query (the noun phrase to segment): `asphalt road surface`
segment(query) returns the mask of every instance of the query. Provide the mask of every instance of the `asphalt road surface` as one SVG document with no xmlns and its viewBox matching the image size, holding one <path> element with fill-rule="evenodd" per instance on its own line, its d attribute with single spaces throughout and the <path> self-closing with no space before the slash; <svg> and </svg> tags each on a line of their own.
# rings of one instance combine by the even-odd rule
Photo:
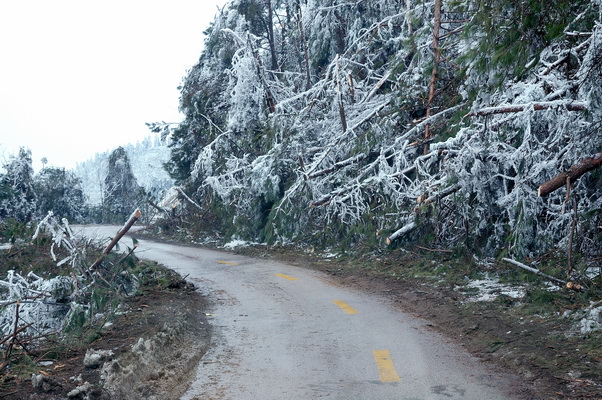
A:
<svg viewBox="0 0 602 400">
<path fill-rule="evenodd" d="M 365 400 L 471 399 L 478 400 L 511 399 L 506 388 L 510 387 L 512 377 L 495 373 L 449 340 L 428 329 L 427 322 L 405 314 L 376 293 L 365 293 L 338 285 L 336 279 L 317 271 L 292 266 L 277 262 L 240 256 L 225 252 L 141 240 L 136 254 L 142 258 L 154 260 L 175 270 L 195 283 L 212 304 L 208 316 L 214 330 L 211 348 L 198 365 L 197 377 L 183 399 L 232 399 L 318 399 Z M 107 237 L 115 234 L 119 227 L 88 227 L 88 232 Z"/>
</svg>

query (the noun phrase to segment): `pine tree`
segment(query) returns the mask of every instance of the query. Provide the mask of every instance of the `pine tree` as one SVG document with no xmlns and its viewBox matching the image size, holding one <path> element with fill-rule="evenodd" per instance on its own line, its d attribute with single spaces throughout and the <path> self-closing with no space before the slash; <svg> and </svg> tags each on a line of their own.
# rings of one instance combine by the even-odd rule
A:
<svg viewBox="0 0 602 400">
<path fill-rule="evenodd" d="M 38 199 L 37 206 L 37 217 L 41 219 L 51 210 L 58 218 L 66 218 L 71 222 L 82 222 L 85 211 L 85 197 L 81 185 L 81 181 L 74 173 L 63 168 L 45 167 L 34 178 L 34 187 Z"/>
</svg>

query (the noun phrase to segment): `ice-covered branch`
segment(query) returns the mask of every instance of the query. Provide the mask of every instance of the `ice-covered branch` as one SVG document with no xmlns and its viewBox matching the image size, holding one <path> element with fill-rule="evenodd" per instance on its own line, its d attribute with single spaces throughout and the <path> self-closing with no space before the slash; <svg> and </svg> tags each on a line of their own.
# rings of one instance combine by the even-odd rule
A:
<svg viewBox="0 0 602 400">
<path fill-rule="evenodd" d="M 557 100 L 558 101 L 540 102 L 525 104 L 520 104 L 504 105 L 493 107 L 488 107 L 477 110 L 466 115 L 469 116 L 483 116 L 507 113 L 516 113 L 531 109 L 536 111 L 545 110 L 552 108 L 563 108 L 569 111 L 583 111 L 587 109 L 587 104 L 583 102 L 570 100 L 569 101 Z"/>
</svg>

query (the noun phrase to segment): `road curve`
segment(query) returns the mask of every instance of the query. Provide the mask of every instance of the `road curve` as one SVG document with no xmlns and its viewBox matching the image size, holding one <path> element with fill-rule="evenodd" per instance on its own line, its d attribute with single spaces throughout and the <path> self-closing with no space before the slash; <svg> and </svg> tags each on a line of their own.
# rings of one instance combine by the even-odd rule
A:
<svg viewBox="0 0 602 400">
<path fill-rule="evenodd" d="M 510 386 L 512 377 L 494 374 L 485 366 L 453 343 L 428 329 L 426 323 L 401 312 L 377 294 L 365 293 L 339 286 L 334 278 L 322 273 L 277 262 L 240 256 L 225 252 L 141 240 L 137 252 L 138 257 L 154 260 L 175 270 L 196 284 L 213 305 L 209 317 L 214 329 L 213 344 L 198 366 L 197 377 L 182 400 L 301 399 L 381 400 L 456 399 L 492 400 L 512 398 L 506 389 Z M 103 236 L 112 236 L 118 228 L 114 227 L 87 228 L 87 232 Z"/>
</svg>

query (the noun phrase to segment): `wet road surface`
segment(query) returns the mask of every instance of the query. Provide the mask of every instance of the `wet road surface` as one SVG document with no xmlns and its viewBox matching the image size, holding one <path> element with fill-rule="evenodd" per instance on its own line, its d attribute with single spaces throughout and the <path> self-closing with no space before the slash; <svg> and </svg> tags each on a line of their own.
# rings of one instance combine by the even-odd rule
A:
<svg viewBox="0 0 602 400">
<path fill-rule="evenodd" d="M 405 314 L 377 294 L 360 292 L 337 284 L 336 279 L 320 272 L 266 260 L 251 258 L 219 251 L 140 240 L 137 255 L 166 265 L 194 282 L 213 305 L 208 316 L 214 331 L 211 349 L 202 359 L 197 371 L 197 376 L 183 400 L 202 399 L 346 399 L 368 400 L 471 399 L 477 400 L 512 399 L 504 389 L 510 387 L 512 377 L 493 373 L 484 365 L 449 340 L 429 330 L 427 322 Z M 106 237 L 113 236 L 120 227 L 88 227 L 87 232 Z"/>
</svg>

